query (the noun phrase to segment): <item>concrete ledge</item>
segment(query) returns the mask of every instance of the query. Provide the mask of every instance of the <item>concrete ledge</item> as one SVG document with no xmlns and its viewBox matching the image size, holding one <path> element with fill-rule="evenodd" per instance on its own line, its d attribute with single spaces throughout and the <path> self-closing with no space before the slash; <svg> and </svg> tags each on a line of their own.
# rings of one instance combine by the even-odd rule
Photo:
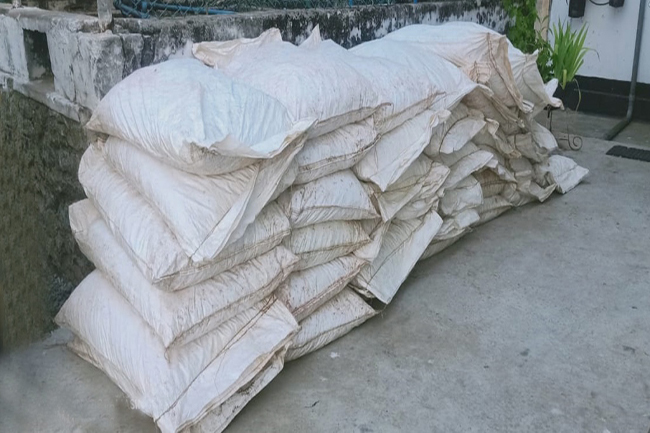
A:
<svg viewBox="0 0 650 433">
<path fill-rule="evenodd" d="M 72 32 L 98 32 L 100 28 L 98 19 L 88 15 L 69 13 L 65 12 L 44 10 L 39 8 L 27 7 L 12 9 L 10 5 L 4 4 L 0 4 L 0 15 L 6 15 L 15 19 L 23 29 L 42 32 L 46 32 L 55 26 L 63 27 Z"/>
<path fill-rule="evenodd" d="M 56 92 L 52 78 L 25 82 L 14 80 L 12 76 L 0 72 L 0 87 L 7 89 L 12 89 L 46 106 L 50 109 L 71 119 L 83 125 L 87 122 L 92 114 L 90 110 L 70 101 Z"/>
</svg>

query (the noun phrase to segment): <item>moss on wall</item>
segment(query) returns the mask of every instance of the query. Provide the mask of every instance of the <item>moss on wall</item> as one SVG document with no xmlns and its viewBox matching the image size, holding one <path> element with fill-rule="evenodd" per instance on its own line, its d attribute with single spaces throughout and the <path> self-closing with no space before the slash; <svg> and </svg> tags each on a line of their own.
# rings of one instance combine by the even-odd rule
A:
<svg viewBox="0 0 650 433">
<path fill-rule="evenodd" d="M 68 222 L 68 205 L 84 197 L 83 189 L 77 180 L 78 164 L 87 142 L 84 130 L 79 124 L 14 91 L 1 91 L 0 96 L 0 208 L 0 340 L 4 349 L 34 340 L 53 327 L 52 318 L 73 289 L 92 268 L 75 244 Z"/>
</svg>

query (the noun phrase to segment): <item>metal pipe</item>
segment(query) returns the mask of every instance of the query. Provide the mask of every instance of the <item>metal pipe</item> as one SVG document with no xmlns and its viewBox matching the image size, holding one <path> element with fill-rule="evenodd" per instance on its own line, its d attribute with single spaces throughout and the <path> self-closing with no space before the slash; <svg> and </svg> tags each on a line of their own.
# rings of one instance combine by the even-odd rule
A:
<svg viewBox="0 0 650 433">
<path fill-rule="evenodd" d="M 636 35 L 634 56 L 633 61 L 631 81 L 630 91 L 628 99 L 628 107 L 626 117 L 614 126 L 611 130 L 606 133 L 604 138 L 609 141 L 613 139 L 624 129 L 629 125 L 632 119 L 636 93 L 638 70 L 641 48 L 641 43 L 643 32 L 645 9 L 646 0 L 639 0 L 639 12 Z"/>
</svg>

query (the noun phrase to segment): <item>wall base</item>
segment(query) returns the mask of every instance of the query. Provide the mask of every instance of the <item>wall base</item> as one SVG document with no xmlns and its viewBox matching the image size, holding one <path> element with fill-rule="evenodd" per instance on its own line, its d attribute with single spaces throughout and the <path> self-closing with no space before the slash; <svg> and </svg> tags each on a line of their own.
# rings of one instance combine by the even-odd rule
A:
<svg viewBox="0 0 650 433">
<path fill-rule="evenodd" d="M 593 113 L 617 117 L 624 117 L 627 112 L 630 82 L 592 77 L 579 76 L 577 79 L 581 95 L 578 111 Z M 634 119 L 650 121 L 650 84 L 637 83 L 634 111 Z M 578 104 L 579 97 L 578 86 L 571 82 L 566 89 L 567 104 L 571 109 Z"/>
</svg>

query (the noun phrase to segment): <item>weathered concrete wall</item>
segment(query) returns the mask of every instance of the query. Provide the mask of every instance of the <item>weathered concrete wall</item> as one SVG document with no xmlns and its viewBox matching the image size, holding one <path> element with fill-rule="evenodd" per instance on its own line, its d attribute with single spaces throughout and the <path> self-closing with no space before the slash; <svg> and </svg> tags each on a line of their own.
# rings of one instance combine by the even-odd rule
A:
<svg viewBox="0 0 650 433">
<path fill-rule="evenodd" d="M 213 17 L 197 17 L 163 20 L 115 19 L 113 31 L 121 35 L 128 34 L 142 38 L 142 49 L 132 50 L 129 56 L 136 59 L 135 63 L 144 66 L 165 60 L 173 55 L 190 55 L 191 42 L 223 40 L 245 37 L 255 37 L 265 30 L 274 27 L 281 29 L 283 39 L 297 43 L 307 38 L 314 27 L 319 24 L 322 36 L 349 48 L 362 42 L 379 38 L 396 29 L 415 23 L 437 24 L 449 21 L 473 21 L 503 32 L 508 19 L 497 0 L 478 2 L 482 5 L 477 8 L 477 2 L 464 0 L 433 3 L 403 4 L 386 6 L 368 6 L 333 10 L 321 9 L 246 13 Z"/>
<path fill-rule="evenodd" d="M 83 128 L 77 123 L 14 91 L 1 91 L 0 96 L 0 267 L 0 342 L 5 348 L 36 339 L 53 327 L 52 318 L 73 289 L 92 268 L 90 264 L 79 251 L 70 233 L 67 208 L 72 203 L 85 197 L 83 191 L 77 180 L 77 167 L 87 142 Z"/>
<path fill-rule="evenodd" d="M 380 37 L 402 26 L 419 22 L 432 24 L 457 20 L 475 21 L 502 31 L 507 21 L 498 0 L 492 0 L 477 7 L 475 2 L 461 1 L 366 7 L 336 10 L 309 10 L 248 13 L 229 16 L 152 20 L 116 19 L 112 31 L 100 33 L 96 18 L 80 15 L 46 12 L 36 9 L 0 10 L 0 86 L 8 89 L 0 92 L 0 235 L 0 341 L 6 347 L 34 340 L 52 327 L 53 316 L 75 286 L 91 270 L 91 266 L 77 249 L 69 228 L 67 206 L 85 196 L 77 180 L 78 162 L 89 141 L 82 126 L 90 111 L 112 86 L 137 68 L 163 61 L 169 57 L 190 55 L 191 42 L 256 36 L 270 27 L 281 28 L 285 40 L 300 43 L 318 24 L 323 35 L 347 47 Z M 30 59 L 40 54 L 30 51 L 30 44 L 25 44 L 24 31 L 45 33 L 52 74 L 37 79 L 30 71 Z"/>
</svg>

